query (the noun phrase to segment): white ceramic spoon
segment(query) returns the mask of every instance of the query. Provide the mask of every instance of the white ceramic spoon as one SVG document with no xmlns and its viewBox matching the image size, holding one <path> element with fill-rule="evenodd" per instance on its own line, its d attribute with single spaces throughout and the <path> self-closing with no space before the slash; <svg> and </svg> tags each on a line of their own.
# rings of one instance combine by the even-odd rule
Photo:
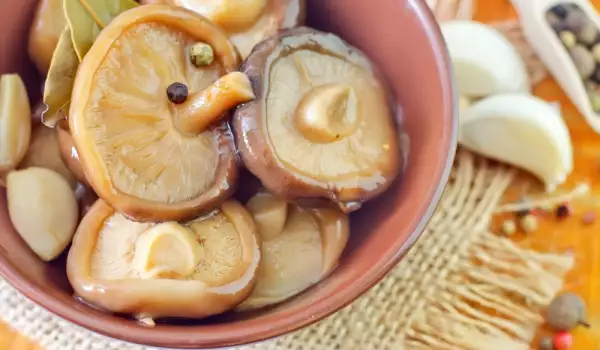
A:
<svg viewBox="0 0 600 350">
<path fill-rule="evenodd" d="M 594 6 L 587 0 L 510 0 L 519 15 L 523 33 L 540 58 L 580 112 L 585 118 L 588 123 L 596 132 L 600 134 L 600 115 L 593 110 L 583 82 L 569 54 L 546 18 L 547 12 L 556 5 L 563 4 L 573 4 L 579 6 L 588 17 L 600 29 L 600 17 Z"/>
</svg>

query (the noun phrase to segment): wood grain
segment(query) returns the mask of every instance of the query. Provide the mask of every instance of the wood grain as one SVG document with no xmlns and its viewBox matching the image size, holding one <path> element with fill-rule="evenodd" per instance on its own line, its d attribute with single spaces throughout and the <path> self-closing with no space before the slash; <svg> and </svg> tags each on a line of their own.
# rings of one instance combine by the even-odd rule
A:
<svg viewBox="0 0 600 350">
<path fill-rule="evenodd" d="M 559 222 L 552 217 L 541 218 L 540 230 L 530 236 L 518 235 L 514 238 L 523 246 L 542 250 L 559 252 L 570 250 L 576 254 L 576 268 L 568 275 L 566 289 L 577 292 L 585 298 L 589 308 L 592 330 L 579 329 L 574 332 L 575 338 L 574 350 L 585 350 L 600 349 L 600 219 L 596 224 L 584 226 L 581 221 L 581 215 L 587 211 L 593 210 L 600 217 L 600 204 L 593 205 L 574 202 L 573 207 L 573 215 L 568 219 Z M 549 78 L 534 88 L 535 94 L 549 101 L 559 101 L 565 119 L 569 126 L 575 149 L 575 165 L 574 172 L 564 187 L 569 188 L 582 181 L 591 182 L 593 195 L 600 196 L 600 137 L 591 130 L 562 91 L 553 80 Z M 476 19 L 485 22 L 491 22 L 515 18 L 515 13 L 508 0 L 477 0 Z M 0 350 L 42 350 L 17 333 L 0 323 Z M 516 199 L 525 188 L 535 189 L 539 184 L 533 179 L 523 175 L 507 195 L 507 200 Z M 600 7 L 600 0 L 591 0 L 596 6 Z M 544 329 L 540 329 L 540 335 L 548 332 Z"/>
</svg>

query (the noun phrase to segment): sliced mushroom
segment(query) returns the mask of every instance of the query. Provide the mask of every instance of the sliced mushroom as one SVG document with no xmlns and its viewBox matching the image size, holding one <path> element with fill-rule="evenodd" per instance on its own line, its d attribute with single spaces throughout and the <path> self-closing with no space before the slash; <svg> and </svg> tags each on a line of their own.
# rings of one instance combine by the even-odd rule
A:
<svg viewBox="0 0 600 350">
<path fill-rule="evenodd" d="M 136 221 L 179 221 L 189 219 L 215 208 L 233 193 L 238 172 L 232 134 L 227 123 L 229 109 L 254 97 L 248 78 L 235 70 L 240 60 L 235 48 L 219 28 L 202 16 L 179 7 L 164 5 L 146 5 L 129 10 L 115 19 L 101 32 L 80 66 L 76 77 L 69 117 L 69 126 L 86 179 L 99 196 L 120 212 Z M 210 45 L 214 52 L 214 62 L 208 66 L 196 67 L 189 56 L 189 48 L 199 43 Z"/>
<path fill-rule="evenodd" d="M 47 74 L 53 54 L 56 48 L 60 36 L 67 23 L 63 9 L 63 0 L 40 0 L 38 3 L 36 13 L 30 29 L 29 44 L 28 48 L 30 59 L 34 62 L 40 73 Z"/>
<path fill-rule="evenodd" d="M 346 212 L 357 210 L 363 202 L 375 197 L 387 189 L 399 173 L 401 161 L 394 109 L 390 105 L 389 94 L 372 65 L 364 55 L 334 35 L 306 28 L 296 28 L 269 39 L 256 48 L 239 69 L 251 78 L 257 99 L 239 107 L 234 114 L 233 126 L 243 161 L 249 170 L 258 177 L 271 193 L 290 200 L 300 198 L 326 198 L 337 203 Z"/>
<path fill-rule="evenodd" d="M 253 215 L 258 232 L 262 240 L 262 260 L 259 267 L 256 285 L 250 297 L 236 308 L 240 311 L 259 308 L 275 304 L 293 297 L 326 277 L 336 266 L 349 237 L 349 224 L 348 217 L 337 209 L 329 208 L 304 208 L 290 204 L 269 194 L 259 193 L 248 202 L 247 207 Z"/>
<path fill-rule="evenodd" d="M 0 76 L 0 177 L 4 177 L 10 171 L 16 169 L 19 164 L 25 156 L 27 152 L 31 137 L 32 122 L 30 106 L 26 88 L 20 76 L 13 74 L 8 74 Z"/>
<path fill-rule="evenodd" d="M 220 209 L 208 215 L 183 224 L 168 222 L 156 224 L 134 222 L 118 213 L 102 200 L 98 200 L 84 218 L 77 231 L 67 261 L 67 271 L 70 282 L 78 296 L 95 306 L 114 312 L 138 315 L 143 315 L 145 319 L 171 317 L 202 318 L 221 313 L 233 308 L 249 296 L 255 283 L 260 258 L 259 243 L 252 217 L 242 205 L 233 201 L 225 202 Z"/>
<path fill-rule="evenodd" d="M 230 39 L 235 45 L 244 58 L 248 56 L 256 44 L 275 34 L 281 29 L 292 28 L 304 23 L 305 15 L 305 0 L 146 0 L 141 3 L 168 3 L 186 8 L 196 12 L 208 18 L 219 26 L 230 35 Z"/>
<path fill-rule="evenodd" d="M 54 171 L 64 177 L 74 190 L 78 181 L 65 164 L 62 158 L 57 135 L 55 130 L 44 125 L 40 125 L 33 131 L 29 148 L 25 157 L 20 164 L 19 168 L 23 169 L 31 167 L 43 167 Z"/>
</svg>

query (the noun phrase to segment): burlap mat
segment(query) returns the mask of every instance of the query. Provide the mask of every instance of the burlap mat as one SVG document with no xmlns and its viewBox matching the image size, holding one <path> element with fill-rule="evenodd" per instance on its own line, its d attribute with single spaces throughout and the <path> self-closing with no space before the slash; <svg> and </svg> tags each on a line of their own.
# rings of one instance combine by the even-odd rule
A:
<svg viewBox="0 0 600 350">
<path fill-rule="evenodd" d="M 345 309 L 311 327 L 278 339 L 238 349 L 281 350 L 412 350 L 433 349 L 456 350 L 505 349 L 526 350 L 542 320 L 539 312 L 562 287 L 562 278 L 574 263 L 572 257 L 547 254 L 521 249 L 508 240 L 493 233 L 488 229 L 492 214 L 513 177 L 514 171 L 503 167 L 493 166 L 465 151 L 460 151 L 448 186 L 437 211 L 423 235 L 402 261 L 383 281 Z M 57 318 L 20 295 L 0 277 L 0 319 L 49 350 L 140 350 L 149 348 L 128 344 L 97 335 Z M 532 83 L 537 83 L 547 77 L 547 72 L 522 36 L 518 22 L 513 20 L 494 24 L 517 48 L 527 65 Z M 427 0 L 439 21 L 454 19 L 471 19 L 473 14 L 473 0 Z"/>
<path fill-rule="evenodd" d="M 293 334 L 260 344 L 238 348 L 242 350 L 312 350 L 425 349 L 470 350 L 493 349 L 529 349 L 529 344 L 542 321 L 540 311 L 562 286 L 562 277 L 573 265 L 573 257 L 547 254 L 521 249 L 507 239 L 488 231 L 491 215 L 514 176 L 514 170 L 494 165 L 465 151 L 460 151 L 448 186 L 437 210 L 423 235 L 397 267 L 379 284 L 347 308 L 313 326 Z M 26 299 L 0 278 L 0 319 L 49 350 L 134 350 L 149 349 L 111 340 L 84 330 L 55 317 Z"/>
</svg>

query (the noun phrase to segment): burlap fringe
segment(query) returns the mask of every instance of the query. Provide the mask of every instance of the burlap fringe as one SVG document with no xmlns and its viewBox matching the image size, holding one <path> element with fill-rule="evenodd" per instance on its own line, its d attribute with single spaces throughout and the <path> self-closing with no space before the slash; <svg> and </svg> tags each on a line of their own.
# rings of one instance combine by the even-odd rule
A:
<svg viewBox="0 0 600 350">
<path fill-rule="evenodd" d="M 522 249 L 504 237 L 498 236 L 487 229 L 493 211 L 513 175 L 512 171 L 499 171 L 492 179 L 485 181 L 485 167 L 472 177 L 474 157 L 465 151 L 458 154 L 459 169 L 453 176 L 454 186 L 450 187 L 454 194 L 446 193 L 446 199 L 435 217 L 439 220 L 457 214 L 452 211 L 452 204 L 460 208 L 461 187 L 470 185 L 474 187 L 469 193 L 482 193 L 475 189 L 485 186 L 489 187 L 480 198 L 464 199 L 465 203 L 479 203 L 462 206 L 463 214 L 448 223 L 453 226 L 474 227 L 471 234 L 457 234 L 469 248 L 458 252 L 451 263 L 452 267 L 428 297 L 429 301 L 420 312 L 416 312 L 412 323 L 406 334 L 405 349 L 479 350 L 484 349 L 528 349 L 536 331 L 543 321 L 541 311 L 563 286 L 563 276 L 574 266 L 573 256 L 548 254 Z M 439 211 L 448 213 L 443 215 Z"/>
</svg>

